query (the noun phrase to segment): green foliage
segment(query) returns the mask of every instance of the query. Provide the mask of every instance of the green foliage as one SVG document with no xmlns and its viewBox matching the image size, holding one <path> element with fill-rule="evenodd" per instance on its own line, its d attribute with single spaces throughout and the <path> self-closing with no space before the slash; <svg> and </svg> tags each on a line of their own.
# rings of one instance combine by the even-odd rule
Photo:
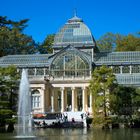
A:
<svg viewBox="0 0 140 140">
<path fill-rule="evenodd" d="M 100 51 L 110 52 L 114 50 L 115 50 L 117 43 L 116 45 L 117 40 L 121 40 L 121 39 L 123 36 L 119 34 L 107 33 L 101 37 L 99 38 L 101 39 L 97 40 L 97 45 Z"/>
<path fill-rule="evenodd" d="M 27 25 L 26 23 L 27 23 L 29 19 L 27 19 L 21 20 L 17 22 L 17 21 L 8 20 L 6 16 L 0 16 L 0 27 L 8 27 L 10 29 L 15 28 L 21 31 L 23 31 L 24 28 L 28 26 Z"/>
<path fill-rule="evenodd" d="M 0 67 L 0 78 L 3 78 L 3 80 L 7 80 L 8 78 L 12 80 L 17 80 L 19 77 L 19 73 L 17 73 L 17 68 L 13 65 L 12 65 L 8 67 Z M 8 82 L 9 82 L 9 81 L 8 80 Z"/>
<path fill-rule="evenodd" d="M 138 37 L 130 34 L 126 36 L 125 36 L 119 40 L 117 40 L 116 45 L 116 51 L 140 51 L 140 37 Z"/>
<path fill-rule="evenodd" d="M 38 53 L 39 52 L 42 54 L 48 53 L 52 53 L 53 49 L 52 51 L 51 45 L 52 47 L 54 40 L 54 36 L 56 35 L 52 34 L 49 34 L 51 35 L 48 35 L 42 44 L 38 46 L 37 51 L 38 49 Z"/>
<path fill-rule="evenodd" d="M 23 29 L 27 26 L 26 24 L 28 20 L 28 19 L 21 20 L 17 22 L 17 21 L 8 20 L 7 17 L 0 16 L 0 57 L 5 55 L 22 54 L 31 54 L 35 52 L 35 47 L 34 49 L 35 44 L 34 39 L 33 41 L 32 37 L 28 36 L 27 35 L 23 33 Z"/>
<path fill-rule="evenodd" d="M 119 51 L 140 51 L 140 38 L 139 33 L 135 35 L 131 34 L 125 36 L 123 35 L 110 33 L 106 33 L 106 34 L 102 36 L 98 41 L 97 39 L 97 45 L 100 51 L 114 51 L 112 50 Z"/>
<path fill-rule="evenodd" d="M 98 41 L 97 39 L 97 46 L 98 46 L 100 51 L 112 51 L 113 49 L 113 47 L 115 43 L 115 35 L 111 33 L 106 33 L 106 34 L 102 36 Z"/>
<path fill-rule="evenodd" d="M 15 118 L 9 118 L 11 119 L 6 119 L 6 123 L 9 124 L 13 124 L 17 123 L 17 119 Z"/>
<path fill-rule="evenodd" d="M 140 89 L 138 88 L 136 88 L 136 92 L 134 97 L 133 95 L 133 101 L 134 105 L 137 107 L 137 110 L 140 105 Z"/>
<path fill-rule="evenodd" d="M 3 98 L 3 94 L 0 98 L 0 102 L 1 100 L 0 105 L 0 110 L 2 107 L 2 109 L 6 108 L 6 110 L 9 106 L 9 101 L 5 101 L 7 100 L 7 95 L 6 98 Z"/>
<path fill-rule="evenodd" d="M 3 116 L 8 116 L 13 114 L 12 110 L 6 109 L 8 110 L 2 109 L 0 111 L 0 115 Z"/>
<path fill-rule="evenodd" d="M 17 80 L 19 79 L 19 73 L 18 75 L 17 70 L 15 66 L 8 66 L 10 67 L 1 68 L 0 66 L 0 126 L 4 126 L 7 122 L 11 121 L 9 120 L 13 121 L 12 116 L 16 110 L 17 98 L 18 82 Z"/>
<path fill-rule="evenodd" d="M 134 114 L 136 115 L 138 112 L 138 111 L 140 104 L 140 96 L 139 89 L 133 87 L 129 87 L 119 86 L 112 92 L 112 98 L 110 104 L 111 112 L 118 115 L 125 115 L 130 116 Z"/>
<path fill-rule="evenodd" d="M 108 110 L 109 108 L 107 104 L 109 100 L 110 96 L 109 92 L 113 87 L 116 82 L 116 80 L 111 68 L 105 67 L 107 66 L 103 66 L 99 68 L 97 68 L 95 69 L 92 74 L 92 79 L 91 79 L 89 87 L 93 95 L 93 110 L 94 120 L 99 119 L 97 118 L 103 117 L 104 121 L 105 119 L 106 118 L 108 114 L 107 114 L 109 110 Z M 99 110 L 103 110 L 103 114 L 102 116 L 100 112 L 99 111 Z"/>
</svg>

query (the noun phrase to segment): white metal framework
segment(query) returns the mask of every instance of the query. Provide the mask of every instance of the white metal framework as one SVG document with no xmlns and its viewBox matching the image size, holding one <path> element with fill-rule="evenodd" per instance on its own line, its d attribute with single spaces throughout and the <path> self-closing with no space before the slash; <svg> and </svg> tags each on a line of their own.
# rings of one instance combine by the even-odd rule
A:
<svg viewBox="0 0 140 140">
<path fill-rule="evenodd" d="M 89 59 L 85 56 L 81 55 L 81 53 L 76 53 L 78 52 L 74 49 L 69 50 L 71 49 L 68 50 L 62 53 L 55 57 L 55 58 L 52 62 L 50 68 L 50 72 L 52 76 L 57 77 L 81 77 L 85 76 L 83 77 L 88 77 L 90 76 L 91 68 L 91 61 L 89 61 Z"/>
</svg>

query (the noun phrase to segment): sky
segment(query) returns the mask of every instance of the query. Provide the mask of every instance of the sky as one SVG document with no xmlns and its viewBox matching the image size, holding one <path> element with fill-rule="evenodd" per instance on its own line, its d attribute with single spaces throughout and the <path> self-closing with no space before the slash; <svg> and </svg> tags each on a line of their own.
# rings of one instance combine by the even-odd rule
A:
<svg viewBox="0 0 140 140">
<path fill-rule="evenodd" d="M 27 35 L 32 36 L 35 41 L 40 43 L 44 41 L 47 35 L 57 33 L 60 27 L 62 27 L 67 21 L 69 19 L 74 16 L 74 8 L 77 12 L 77 16 L 83 19 L 85 24 L 89 27 L 96 41 L 97 40 L 106 33 L 109 32 L 123 34 L 121 35 L 134 34 L 140 31 L 140 0 L 0 0 L 0 16 L 5 16 L 9 19 L 17 21 L 24 19 L 29 19 L 28 26 L 24 31 Z"/>
</svg>

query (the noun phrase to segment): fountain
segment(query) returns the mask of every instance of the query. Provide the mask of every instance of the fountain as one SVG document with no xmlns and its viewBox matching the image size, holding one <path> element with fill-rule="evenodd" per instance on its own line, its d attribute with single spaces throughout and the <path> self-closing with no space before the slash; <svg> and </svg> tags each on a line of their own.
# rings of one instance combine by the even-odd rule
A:
<svg viewBox="0 0 140 140">
<path fill-rule="evenodd" d="M 32 129 L 32 125 L 31 108 L 31 95 L 29 89 L 30 89 L 29 86 L 28 75 L 26 70 L 24 68 L 22 71 L 21 81 L 20 82 L 19 94 L 18 111 L 18 119 L 17 134 L 16 138 L 27 138 L 36 137 L 33 134 Z"/>
</svg>

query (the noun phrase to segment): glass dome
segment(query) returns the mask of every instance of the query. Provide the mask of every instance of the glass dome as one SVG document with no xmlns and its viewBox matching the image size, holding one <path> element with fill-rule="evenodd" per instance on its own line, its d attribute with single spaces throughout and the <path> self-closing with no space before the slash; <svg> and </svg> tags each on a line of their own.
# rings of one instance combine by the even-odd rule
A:
<svg viewBox="0 0 140 140">
<path fill-rule="evenodd" d="M 69 19 L 67 23 L 61 28 L 60 29 L 56 35 L 54 40 L 54 44 L 53 48 L 62 47 L 64 47 L 70 44 L 73 45 L 74 45 L 74 47 L 92 46 L 95 46 L 95 42 L 93 37 L 88 27 L 84 24 L 83 20 L 79 18 L 76 16 L 72 17 L 74 18 Z"/>
</svg>

